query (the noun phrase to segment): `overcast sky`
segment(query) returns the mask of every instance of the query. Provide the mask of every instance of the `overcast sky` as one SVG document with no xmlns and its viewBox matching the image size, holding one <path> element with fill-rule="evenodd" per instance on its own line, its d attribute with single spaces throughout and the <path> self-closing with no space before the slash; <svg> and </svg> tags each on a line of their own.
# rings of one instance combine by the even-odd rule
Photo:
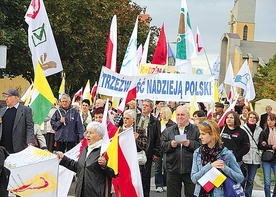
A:
<svg viewBox="0 0 276 197">
<path fill-rule="evenodd" d="M 211 64 L 220 52 L 220 40 L 223 34 L 228 32 L 228 26 L 230 11 L 233 8 L 234 0 L 187 0 L 187 5 L 191 20 L 194 36 L 196 35 L 196 27 L 198 26 L 209 61 Z M 169 42 L 176 40 L 179 20 L 181 0 L 133 0 L 142 7 L 147 5 L 147 9 L 146 13 L 152 17 L 151 25 L 161 27 L 164 21 L 166 35 Z M 276 0 L 257 0 L 256 5 L 255 28 L 255 41 L 259 41 L 276 42 Z M 192 62 L 195 67 L 207 67 L 207 63 L 203 49 Z M 175 48 L 174 44 L 171 48 Z"/>
</svg>

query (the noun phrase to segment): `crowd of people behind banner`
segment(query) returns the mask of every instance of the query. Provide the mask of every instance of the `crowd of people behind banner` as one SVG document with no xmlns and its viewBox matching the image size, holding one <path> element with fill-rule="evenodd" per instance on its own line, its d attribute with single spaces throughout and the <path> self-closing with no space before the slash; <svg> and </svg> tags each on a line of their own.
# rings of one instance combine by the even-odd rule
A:
<svg viewBox="0 0 276 197">
<path fill-rule="evenodd" d="M 193 116 L 190 118 L 189 103 L 170 101 L 154 101 L 147 99 L 140 102 L 133 100 L 126 104 L 124 113 L 118 114 L 112 106 L 112 102 L 105 103 L 103 99 L 97 99 L 94 106 L 88 99 L 77 99 L 77 103 L 72 103 L 69 95 L 63 94 L 59 100 L 53 106 L 40 129 L 35 128 L 32 118 L 32 113 L 30 108 L 19 103 L 19 94 L 17 90 L 11 89 L 3 93 L 7 106 L 0 108 L 0 193 L 7 196 L 6 187 L 8 173 L 4 167 L 4 161 L 8 154 L 19 152 L 29 145 L 35 145 L 36 138 L 41 148 L 57 153 L 61 160 L 61 164 L 77 172 L 83 178 L 77 178 L 77 196 L 85 196 L 86 192 L 94 196 L 105 196 L 105 186 L 109 192 L 108 196 L 111 196 L 110 190 L 111 180 L 114 176 L 111 169 L 106 168 L 107 159 L 99 154 L 99 149 L 103 134 L 102 128 L 94 122 L 103 122 L 104 108 L 108 104 L 106 124 L 109 138 L 113 137 L 120 126 L 122 131 L 133 126 L 137 150 L 146 152 L 146 162 L 139 166 L 141 175 L 144 197 L 150 196 L 151 172 L 152 165 L 154 162 L 156 192 L 167 191 L 167 197 L 180 197 L 183 184 L 185 196 L 223 196 L 223 187 L 215 188 L 207 192 L 198 182 L 199 178 L 213 167 L 221 170 L 224 174 L 242 185 L 246 197 L 252 196 L 254 180 L 258 168 L 262 167 L 264 178 L 264 191 L 266 197 L 270 197 L 271 175 L 271 168 L 276 178 L 276 114 L 272 113 L 272 106 L 266 106 L 266 113 L 260 116 L 245 105 L 243 96 L 238 98 L 235 108 L 225 114 L 224 126 L 219 127 L 218 122 L 224 115 L 229 103 L 216 103 L 214 113 L 208 114 L 204 103 L 198 103 L 198 110 L 194 111 Z M 63 153 L 75 147 L 81 141 L 80 160 L 74 163 L 64 157 Z M 96 176 L 98 181 L 89 179 L 83 173 L 91 173 Z M 269 159 L 262 156 L 261 152 L 272 152 L 273 157 Z M 84 165 L 89 165 L 98 170 L 85 171 Z M 101 184 L 100 189 L 89 185 L 89 184 Z M 273 196 L 276 196 L 276 187 L 274 186 Z M 108 176 L 109 181 L 105 181 L 104 176 Z"/>
</svg>

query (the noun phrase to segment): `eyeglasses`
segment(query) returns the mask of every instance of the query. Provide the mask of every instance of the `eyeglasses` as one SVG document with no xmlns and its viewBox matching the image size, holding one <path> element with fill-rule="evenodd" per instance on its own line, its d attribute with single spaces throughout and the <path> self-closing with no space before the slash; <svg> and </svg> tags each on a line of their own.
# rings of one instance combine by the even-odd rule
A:
<svg viewBox="0 0 276 197">
<path fill-rule="evenodd" d="M 201 125 L 206 127 L 207 125 L 210 129 L 211 128 L 210 124 L 206 122 L 205 123 L 204 121 L 200 123 Z"/>
</svg>

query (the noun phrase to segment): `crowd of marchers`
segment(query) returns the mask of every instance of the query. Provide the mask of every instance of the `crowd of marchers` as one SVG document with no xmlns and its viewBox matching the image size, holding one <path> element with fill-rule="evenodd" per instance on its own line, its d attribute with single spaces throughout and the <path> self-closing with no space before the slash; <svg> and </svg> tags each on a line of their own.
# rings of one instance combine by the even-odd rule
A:
<svg viewBox="0 0 276 197">
<path fill-rule="evenodd" d="M 266 113 L 259 115 L 244 103 L 244 97 L 239 97 L 234 110 L 226 110 L 230 103 L 215 103 L 215 111 L 209 115 L 203 102 L 198 103 L 198 109 L 190 115 L 189 103 L 171 101 L 133 100 L 126 104 L 124 113 L 118 113 L 112 106 L 112 101 L 107 102 L 103 99 L 97 98 L 93 104 L 87 99 L 78 98 L 73 103 L 69 95 L 63 94 L 52 107 L 42 126 L 34 124 L 32 110 L 19 102 L 20 95 L 16 89 L 10 89 L 2 93 L 6 101 L 6 106 L 0 108 L 0 193 L 8 196 L 7 189 L 10 171 L 4 167 L 4 162 L 8 155 L 19 152 L 29 146 L 35 146 L 56 153 L 60 160 L 60 164 L 77 173 L 75 195 L 79 197 L 92 196 L 98 197 L 111 196 L 111 184 L 116 182 L 115 196 L 127 196 L 129 192 L 119 188 L 123 181 L 120 175 L 115 176 L 113 169 L 107 166 L 108 158 L 103 154 L 99 154 L 106 128 L 110 139 L 115 135 L 116 131 L 122 132 L 127 129 L 132 128 L 138 154 L 144 152 L 146 156 L 146 161 L 139 164 L 144 197 L 150 196 L 151 172 L 152 164 L 155 163 L 155 180 L 156 192 L 167 191 L 167 197 L 180 197 L 183 185 L 185 196 L 199 196 L 203 197 L 224 196 L 225 191 L 222 185 L 207 191 L 198 181 L 201 177 L 214 167 L 236 183 L 240 183 L 246 197 L 252 196 L 255 176 L 258 168 L 262 168 L 264 179 L 264 191 L 266 197 L 270 197 L 271 177 L 271 168 L 276 178 L 276 156 L 275 152 L 276 146 L 276 114 L 272 113 L 272 106 L 266 106 Z M 79 159 L 74 161 L 63 154 L 74 147 L 81 142 Z M 105 111 L 105 105 L 108 109 L 106 118 L 104 117 Z M 273 196 L 276 195 L 276 189 L 274 185 Z"/>
</svg>

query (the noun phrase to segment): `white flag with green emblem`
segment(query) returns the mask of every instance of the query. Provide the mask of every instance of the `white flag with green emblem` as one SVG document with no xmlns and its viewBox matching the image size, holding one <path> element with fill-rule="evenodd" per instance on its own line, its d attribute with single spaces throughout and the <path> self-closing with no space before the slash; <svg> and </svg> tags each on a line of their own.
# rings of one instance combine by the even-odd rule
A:
<svg viewBox="0 0 276 197">
<path fill-rule="evenodd" d="M 63 70 L 59 54 L 54 37 L 52 31 L 47 14 L 43 1 L 44 0 L 32 0 L 30 5 L 26 13 L 25 18 L 26 23 L 29 25 L 28 30 L 28 39 L 29 47 L 31 51 L 34 70 L 35 70 L 37 61 L 39 61 L 44 72 L 45 76 L 48 76 L 62 71 Z"/>
<path fill-rule="evenodd" d="M 192 30 L 189 13 L 187 7 L 186 0 L 182 0 L 180 13 L 180 17 L 178 33 L 177 39 L 176 50 L 176 69 L 178 72 L 190 74 L 192 73 L 192 68 L 191 59 L 197 56 L 195 44 Z"/>
</svg>

